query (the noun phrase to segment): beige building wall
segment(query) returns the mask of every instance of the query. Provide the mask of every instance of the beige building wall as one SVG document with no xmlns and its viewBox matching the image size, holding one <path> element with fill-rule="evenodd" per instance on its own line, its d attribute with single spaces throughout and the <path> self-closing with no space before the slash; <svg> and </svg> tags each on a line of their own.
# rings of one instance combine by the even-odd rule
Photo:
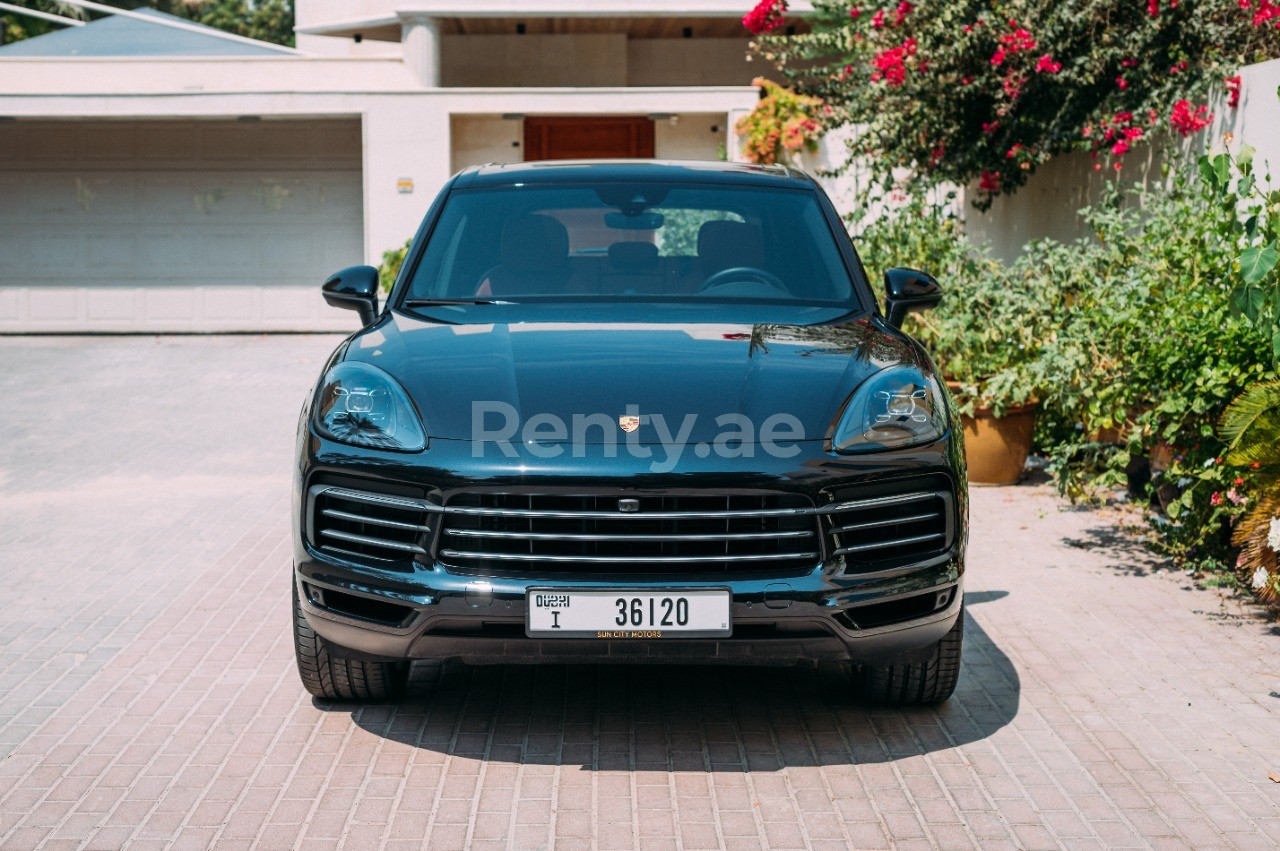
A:
<svg viewBox="0 0 1280 851">
<path fill-rule="evenodd" d="M 452 151 L 451 168 L 453 173 L 470 166 L 492 163 L 507 163 L 523 161 L 522 140 L 523 121 L 516 119 L 505 119 L 497 115 L 454 115 L 451 120 Z"/>
<path fill-rule="evenodd" d="M 444 87 L 594 87 L 627 85 L 627 37 L 623 34 L 595 34 L 567 35 L 550 34 L 446 36 L 443 40 L 441 79 Z"/>
<path fill-rule="evenodd" d="M 628 84 L 634 86 L 648 86 L 749 85 L 754 77 L 765 70 L 759 63 L 747 62 L 747 41 L 743 39 L 631 39 L 627 45 Z"/>
<path fill-rule="evenodd" d="M 660 159 L 683 160 L 716 160 L 721 147 L 726 144 L 728 136 L 726 129 L 728 122 L 728 114 L 682 114 L 670 119 L 659 119 L 655 124 L 655 156 Z"/>
</svg>

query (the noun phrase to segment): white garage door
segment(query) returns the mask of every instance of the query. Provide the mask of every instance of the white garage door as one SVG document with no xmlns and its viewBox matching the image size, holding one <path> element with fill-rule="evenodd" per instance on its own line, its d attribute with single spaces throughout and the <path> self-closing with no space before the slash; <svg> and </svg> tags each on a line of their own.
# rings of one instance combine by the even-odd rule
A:
<svg viewBox="0 0 1280 851">
<path fill-rule="evenodd" d="M 353 316 L 324 306 L 318 286 L 330 272 L 363 261 L 360 120 L 259 121 L 15 122 L 0 125 L 0 331 L 207 331 L 351 329 Z"/>
</svg>

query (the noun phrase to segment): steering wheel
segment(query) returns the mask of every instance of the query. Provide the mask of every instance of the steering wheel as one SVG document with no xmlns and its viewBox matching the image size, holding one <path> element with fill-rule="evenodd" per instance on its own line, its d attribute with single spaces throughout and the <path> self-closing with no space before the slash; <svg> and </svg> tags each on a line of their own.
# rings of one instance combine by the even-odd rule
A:
<svg viewBox="0 0 1280 851">
<path fill-rule="evenodd" d="M 701 294 L 717 288 L 740 283 L 757 283 L 785 294 L 789 292 L 784 283 L 774 274 L 766 270 L 755 267 L 741 266 L 724 269 L 711 275 L 697 292 Z"/>
</svg>

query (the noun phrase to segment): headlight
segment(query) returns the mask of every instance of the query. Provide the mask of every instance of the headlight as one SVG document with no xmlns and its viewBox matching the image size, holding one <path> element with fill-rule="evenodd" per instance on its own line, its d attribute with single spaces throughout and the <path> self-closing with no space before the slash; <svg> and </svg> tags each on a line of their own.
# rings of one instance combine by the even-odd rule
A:
<svg viewBox="0 0 1280 851">
<path fill-rule="evenodd" d="M 945 434 L 947 427 L 945 404 L 942 392 L 937 382 L 914 367 L 899 366 L 886 369 L 872 376 L 857 389 L 848 405 L 833 436 L 832 443 L 836 451 L 846 453 L 871 452 L 912 446 L 932 442 Z"/>
<path fill-rule="evenodd" d="M 329 439 L 353 445 L 408 452 L 422 451 L 427 445 L 420 418 L 407 394 L 391 376 L 376 367 L 360 362 L 345 362 L 332 367 L 324 377 L 314 410 L 314 422 L 317 430 Z"/>
</svg>

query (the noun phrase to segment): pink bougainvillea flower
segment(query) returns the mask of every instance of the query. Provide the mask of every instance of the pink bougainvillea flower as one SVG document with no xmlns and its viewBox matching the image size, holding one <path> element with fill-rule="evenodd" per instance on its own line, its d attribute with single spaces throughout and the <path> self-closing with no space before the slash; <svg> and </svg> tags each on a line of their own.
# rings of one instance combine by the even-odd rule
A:
<svg viewBox="0 0 1280 851">
<path fill-rule="evenodd" d="M 982 132 L 989 135 L 995 132 L 995 131 L 999 126 L 999 120 L 995 120 L 982 123 Z"/>
<path fill-rule="evenodd" d="M 884 27 L 885 21 L 885 10 L 879 10 L 872 16 L 872 27 L 876 29 L 880 29 Z"/>
<path fill-rule="evenodd" d="M 1224 81 L 1228 94 L 1228 107 L 1235 108 L 1239 106 L 1242 82 L 1241 77 L 1239 75 L 1227 78 Z"/>
<path fill-rule="evenodd" d="M 1021 143 L 1015 143 L 1006 153 L 1006 159 L 1015 159 L 1023 147 Z"/>
<path fill-rule="evenodd" d="M 997 47 L 990 60 L 990 64 L 996 67 L 1002 66 L 1006 58 L 1006 51 L 1004 47 Z"/>
<path fill-rule="evenodd" d="M 1022 77 L 1011 75 L 1002 80 L 1002 87 L 1006 96 L 1012 100 L 1017 99 L 1020 95 L 1022 91 L 1022 87 L 1026 80 Z"/>
<path fill-rule="evenodd" d="M 1018 27 L 1015 21 L 1010 21 L 1010 26 L 1013 31 L 1000 37 L 1000 43 L 1012 51 L 1026 51 L 1034 49 L 1038 44 L 1027 29 Z"/>
<path fill-rule="evenodd" d="M 937 166 L 941 161 L 945 153 L 945 146 L 939 145 L 932 150 L 930 157 L 930 166 Z"/>
<path fill-rule="evenodd" d="M 884 50 L 873 58 L 872 63 L 875 70 L 871 78 L 874 83 L 883 80 L 890 86 L 900 86 L 905 82 L 907 71 L 905 60 L 917 52 L 917 43 L 915 39 L 908 39 L 897 47 Z"/>
<path fill-rule="evenodd" d="M 1160 13 L 1160 4 L 1159 0 L 1148 0 L 1147 5 L 1147 12 L 1152 17 L 1158 17 Z"/>
<path fill-rule="evenodd" d="M 1111 124 L 1118 125 L 1130 122 L 1132 120 L 1133 116 L 1132 112 L 1122 111 L 1114 114 Z"/>
<path fill-rule="evenodd" d="M 787 0 L 761 0 L 758 4 L 742 18 L 742 22 L 745 28 L 753 34 L 758 35 L 776 30 L 783 24 L 783 16 L 788 7 Z"/>
<path fill-rule="evenodd" d="M 901 24 L 902 22 L 915 8 L 914 4 L 906 0 L 902 0 L 896 8 L 893 21 L 893 25 Z"/>
<path fill-rule="evenodd" d="M 1140 138 L 1144 135 L 1144 131 L 1142 127 L 1132 126 L 1124 129 L 1123 134 L 1124 138 L 1130 140 L 1135 140 Z"/>
<path fill-rule="evenodd" d="M 1193 108 L 1188 100 L 1182 99 L 1175 103 L 1170 118 L 1170 123 L 1177 132 L 1184 137 L 1188 137 L 1208 126 L 1213 117 L 1204 104 Z"/>
<path fill-rule="evenodd" d="M 1130 146 L 1127 140 L 1122 138 L 1113 145 L 1111 149 L 1111 153 L 1116 156 L 1122 156 L 1130 150 Z"/>
<path fill-rule="evenodd" d="M 849 18 L 857 20 L 861 15 L 861 8 L 855 6 L 850 9 L 849 14 Z"/>
<path fill-rule="evenodd" d="M 1212 506 L 1216 507 L 1220 506 L 1223 502 L 1222 494 L 1218 492 L 1214 492 L 1210 498 L 1210 502 Z"/>
<path fill-rule="evenodd" d="M 972 83 L 974 78 L 970 76 L 966 76 L 961 79 L 961 84 L 966 87 Z"/>
<path fill-rule="evenodd" d="M 1086 124 L 1082 129 L 1082 137 L 1089 137 L 1093 134 L 1093 129 L 1091 125 Z"/>
<path fill-rule="evenodd" d="M 993 194 L 998 192 L 1000 188 L 999 176 L 994 172 L 985 169 L 980 176 L 979 185 L 979 190 L 985 192 Z"/>
<path fill-rule="evenodd" d="M 1126 79 L 1122 76 L 1118 76 L 1115 81 L 1118 88 L 1122 90 L 1127 89 L 1128 83 Z"/>
<path fill-rule="evenodd" d="M 1137 60 L 1133 58 L 1128 58 L 1121 61 L 1121 66 L 1125 68 L 1135 67 L 1137 64 Z"/>
<path fill-rule="evenodd" d="M 1053 60 L 1049 54 L 1044 54 L 1038 60 L 1034 70 L 1038 73 L 1045 73 L 1056 74 L 1061 70 L 1062 64 Z"/>
<path fill-rule="evenodd" d="M 1259 26 L 1275 18 L 1280 17 L 1280 4 L 1273 3 L 1268 0 L 1260 0 L 1255 10 L 1252 21 L 1253 26 Z M 1249 7 L 1242 4 L 1242 8 L 1247 9 Z"/>
</svg>

